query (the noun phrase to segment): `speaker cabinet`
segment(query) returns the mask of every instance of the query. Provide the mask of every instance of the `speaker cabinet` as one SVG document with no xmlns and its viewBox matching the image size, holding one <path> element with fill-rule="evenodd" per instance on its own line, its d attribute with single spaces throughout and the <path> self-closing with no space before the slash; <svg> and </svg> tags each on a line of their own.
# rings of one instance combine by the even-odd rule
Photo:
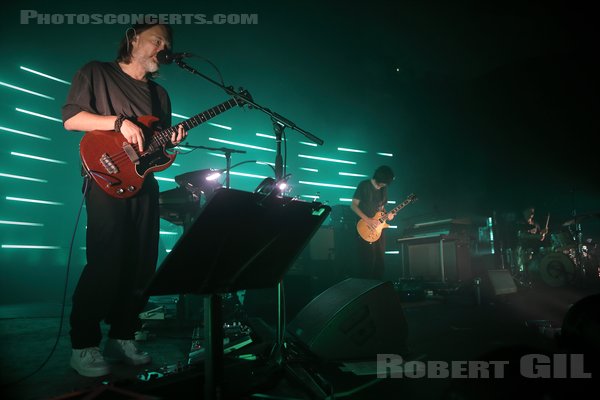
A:
<svg viewBox="0 0 600 400">
<path fill-rule="evenodd" d="M 404 354 L 408 330 L 399 295 L 390 282 L 349 278 L 329 288 L 315 298 L 299 312 L 295 319 L 288 326 L 288 331 L 313 353 L 325 360 L 375 359 L 379 353 Z"/>
<path fill-rule="evenodd" d="M 456 282 L 468 280 L 472 277 L 471 268 L 470 252 L 468 243 L 459 241 L 442 241 L 440 242 L 420 243 L 406 244 L 407 254 L 408 258 L 409 276 L 415 278 L 430 282 Z"/>
</svg>

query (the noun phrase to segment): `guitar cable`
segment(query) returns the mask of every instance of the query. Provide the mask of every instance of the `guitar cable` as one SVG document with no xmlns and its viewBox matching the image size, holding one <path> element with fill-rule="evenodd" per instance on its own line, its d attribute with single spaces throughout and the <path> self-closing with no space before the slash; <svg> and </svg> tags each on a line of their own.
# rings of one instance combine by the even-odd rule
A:
<svg viewBox="0 0 600 400">
<path fill-rule="evenodd" d="M 0 384 L 2 387 L 14 385 L 18 384 L 32 377 L 44 368 L 55 352 L 59 342 L 62 333 L 65 311 L 65 307 L 70 271 L 72 254 L 76 233 L 78 229 L 81 214 L 86 197 L 90 187 L 90 178 L 86 175 L 84 178 L 84 182 L 82 190 L 82 199 L 78 211 L 70 243 L 65 276 L 65 280 L 62 298 L 62 302 L 58 332 L 53 346 L 45 360 L 32 372 L 22 377 L 15 380 Z"/>
</svg>

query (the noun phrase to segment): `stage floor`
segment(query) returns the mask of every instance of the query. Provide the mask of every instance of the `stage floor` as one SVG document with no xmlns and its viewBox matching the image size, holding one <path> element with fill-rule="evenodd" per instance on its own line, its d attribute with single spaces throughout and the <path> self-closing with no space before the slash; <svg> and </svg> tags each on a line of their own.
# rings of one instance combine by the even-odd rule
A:
<svg viewBox="0 0 600 400">
<path fill-rule="evenodd" d="M 326 382 L 323 387 L 334 392 L 335 398 L 371 399 L 382 398 L 438 399 L 443 398 L 504 398 L 526 394 L 532 398 L 559 398 L 593 379 L 526 379 L 519 377 L 519 385 L 510 376 L 518 366 L 521 356 L 527 354 L 560 354 L 566 352 L 557 338 L 567 310 L 583 298 L 600 292 L 598 285 L 573 286 L 554 288 L 542 286 L 531 288 L 519 287 L 516 293 L 499 296 L 484 293 L 478 305 L 473 291 L 468 288 L 431 296 L 415 301 L 403 301 L 403 311 L 408 323 L 408 345 L 411 353 L 405 355 L 404 361 L 439 362 L 478 360 L 509 361 L 510 367 L 505 370 L 506 377 L 481 379 L 461 378 L 409 377 L 378 379 L 373 374 L 357 375 L 344 363 L 322 362 L 306 357 L 302 366 L 311 370 Z M 20 383 L 3 386 L 3 399 L 84 398 L 83 394 L 112 384 L 126 391 L 161 398 L 200 398 L 202 393 L 202 369 L 200 365 L 155 381 L 151 385 L 140 381 L 138 375 L 177 365 L 186 365 L 192 339 L 193 321 L 160 320 L 147 324 L 149 338 L 139 346 L 151 353 L 154 361 L 150 365 L 136 368 L 115 364 L 112 374 L 102 378 L 83 378 L 68 366 L 71 351 L 68 332 L 69 307 L 65 307 L 66 318 L 55 352 L 42 369 Z M 23 304 L 2 307 L 0 323 L 0 361 L 2 383 L 14 381 L 34 372 L 45 360 L 55 343 L 60 319 L 60 304 Z M 266 383 L 241 398 L 311 398 L 311 394 L 281 373 L 263 368 L 264 363 L 244 360 L 244 365 L 225 368 L 225 387 L 241 387 L 249 381 Z M 273 342 L 273 324 L 249 314 L 255 342 L 238 350 L 238 354 L 265 354 Z M 354 366 L 354 370 L 374 370 L 374 359 Z M 254 376 L 240 371 L 245 368 L 254 370 Z M 108 398 L 130 398 L 111 394 Z M 585 363 L 586 372 L 592 367 Z"/>
</svg>

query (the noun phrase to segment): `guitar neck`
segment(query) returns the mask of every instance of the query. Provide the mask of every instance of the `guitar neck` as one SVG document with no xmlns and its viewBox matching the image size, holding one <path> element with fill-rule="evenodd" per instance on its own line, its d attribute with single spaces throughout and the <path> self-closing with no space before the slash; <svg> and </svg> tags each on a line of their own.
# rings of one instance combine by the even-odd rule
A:
<svg viewBox="0 0 600 400">
<path fill-rule="evenodd" d="M 233 107 L 238 105 L 238 101 L 235 99 L 231 99 L 218 105 L 187 119 L 176 125 L 157 132 L 153 139 L 154 144 L 159 145 L 163 145 L 169 142 L 172 135 L 177 132 L 178 126 L 182 124 L 186 131 L 196 127 L 203 123 L 232 108 Z"/>
<path fill-rule="evenodd" d="M 408 199 L 406 200 L 397 206 L 387 213 L 388 214 L 392 213 L 396 213 L 406 206 L 407 205 L 413 200 L 410 199 Z"/>
<path fill-rule="evenodd" d="M 383 215 L 380 219 L 381 222 L 384 222 L 387 218 L 388 215 L 396 213 L 415 200 L 415 196 L 411 194 L 408 198 L 391 210 Z"/>
</svg>

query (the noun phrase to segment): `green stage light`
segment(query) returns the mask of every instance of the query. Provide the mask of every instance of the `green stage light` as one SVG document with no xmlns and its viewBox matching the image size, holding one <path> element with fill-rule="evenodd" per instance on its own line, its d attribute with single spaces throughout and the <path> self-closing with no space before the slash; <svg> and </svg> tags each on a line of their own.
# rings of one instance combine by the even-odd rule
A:
<svg viewBox="0 0 600 400">
<path fill-rule="evenodd" d="M 24 198 L 20 198 L 8 196 L 5 197 L 6 200 L 24 202 L 40 204 L 53 205 L 60 205 L 60 206 L 64 205 L 63 203 L 59 202 L 50 201 L 33 199 Z"/>
<path fill-rule="evenodd" d="M 298 157 L 305 158 L 313 159 L 323 161 L 331 162 L 349 164 L 354 165 L 358 164 L 356 162 L 344 160 L 328 158 L 324 157 L 311 156 L 302 154 L 298 154 Z"/>
<path fill-rule="evenodd" d="M 45 183 L 49 182 L 47 180 L 34 178 L 24 176 L 14 175 L 10 174 L 0 173 L 0 177 L 4 177 L 29 181 L 44 183 Z"/>
<path fill-rule="evenodd" d="M 26 222 L 18 221 L 12 221 L 0 220 L 0 224 L 10 225 L 27 226 L 43 227 L 44 225 L 45 224 L 39 223 Z"/>
<path fill-rule="evenodd" d="M 315 186 L 328 187 L 346 189 L 356 189 L 356 187 L 352 186 L 341 185 L 326 183 L 317 182 L 303 181 L 299 181 L 300 184 L 311 185 Z"/>
<path fill-rule="evenodd" d="M 52 250 L 61 249 L 61 247 L 57 246 L 32 245 L 21 245 L 3 244 L 2 247 L 4 249 L 31 249 L 46 250 L 50 249 Z"/>
<path fill-rule="evenodd" d="M 272 135 L 262 134 L 264 133 L 258 133 L 257 131 L 256 136 L 257 136 L 266 138 L 275 140 L 276 138 L 276 136 Z M 284 140 L 285 142 L 285 139 L 281 139 Z"/>
<path fill-rule="evenodd" d="M 214 123 L 210 122 L 208 122 L 208 124 L 213 126 L 216 127 L 227 130 L 232 130 L 232 127 L 227 126 Z"/>
<path fill-rule="evenodd" d="M 56 100 L 53 97 L 49 96 L 36 92 L 26 89 L 16 86 L 0 81 L 0 85 L 16 90 L 20 91 L 37 96 L 48 99 L 52 100 Z"/>
<path fill-rule="evenodd" d="M 317 169 L 312 168 L 300 167 L 299 169 L 311 172 L 319 172 L 319 170 Z"/>
<path fill-rule="evenodd" d="M 68 164 L 64 161 L 58 160 L 32 155 L 16 152 L 11 152 L 10 154 L 14 156 L 15 156 L 43 161 L 52 163 L 63 164 Z"/>
<path fill-rule="evenodd" d="M 266 176 L 258 175 L 254 174 L 244 173 L 234 171 L 230 171 L 230 174 L 233 175 L 246 177 L 264 179 L 268 177 Z"/>
<path fill-rule="evenodd" d="M 155 176 L 155 179 L 159 181 L 174 182 L 175 182 L 175 179 L 171 178 L 170 178 Z"/>
<path fill-rule="evenodd" d="M 340 151 L 348 152 L 361 153 L 366 153 L 366 151 L 362 150 L 353 149 L 349 148 L 344 148 L 338 147 L 337 150 Z"/>
<path fill-rule="evenodd" d="M 275 152 L 275 150 L 257 146 L 236 142 L 220 139 L 209 137 L 209 140 L 227 144 L 234 145 L 242 147 L 255 149 L 258 150 L 271 152 Z"/>
<path fill-rule="evenodd" d="M 65 80 L 60 79 L 44 73 L 31 69 L 26 67 L 20 66 L 20 69 L 46 78 L 49 79 L 68 85 L 71 85 L 71 83 Z"/>
<path fill-rule="evenodd" d="M 0 130 L 1 130 L 26 136 L 31 137 L 38 139 L 45 140 L 49 141 L 53 139 L 46 137 L 22 131 L 9 128 L 0 126 Z"/>
<path fill-rule="evenodd" d="M 343 172 L 339 172 L 339 175 L 343 176 L 360 177 L 368 177 L 367 175 L 361 174 L 347 173 Z"/>
<path fill-rule="evenodd" d="M 375 154 L 388 157 L 393 157 L 393 154 L 391 153 L 385 153 L 379 152 Z"/>
<path fill-rule="evenodd" d="M 19 108 L 15 108 L 16 111 L 24 113 L 30 115 L 46 119 L 62 123 L 63 122 L 62 120 L 58 118 L 52 117 L 42 114 Z"/>
<path fill-rule="evenodd" d="M 305 145 L 315 147 L 317 147 L 317 144 L 315 143 L 301 141 L 298 143 Z"/>
</svg>

